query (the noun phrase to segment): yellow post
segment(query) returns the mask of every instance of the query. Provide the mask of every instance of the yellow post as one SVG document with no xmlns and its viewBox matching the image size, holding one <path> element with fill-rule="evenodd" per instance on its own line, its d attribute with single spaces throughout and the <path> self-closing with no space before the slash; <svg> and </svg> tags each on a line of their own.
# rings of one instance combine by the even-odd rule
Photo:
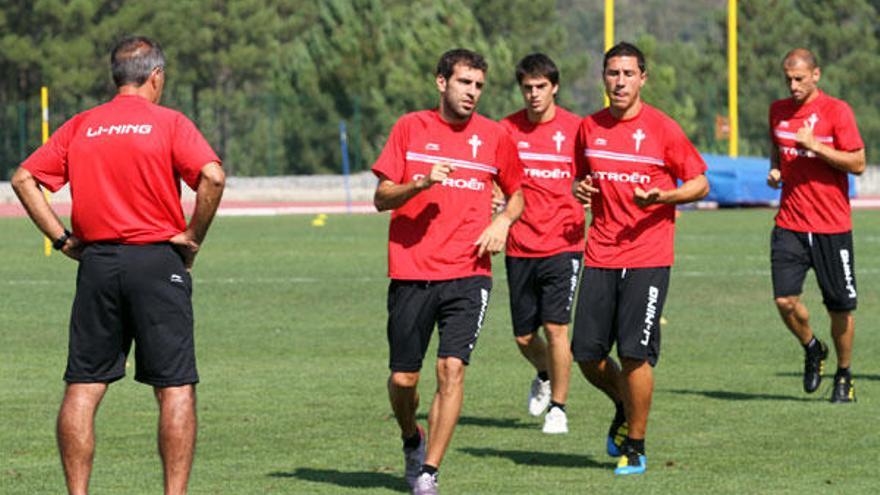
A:
<svg viewBox="0 0 880 495">
<path fill-rule="evenodd" d="M 605 0 L 604 35 L 604 49 L 603 54 L 609 50 L 614 45 L 614 0 Z M 610 105 L 610 101 L 606 93 L 604 96 L 604 103 L 607 108 Z"/>
<path fill-rule="evenodd" d="M 728 73 L 729 85 L 728 89 L 729 121 L 729 156 L 734 158 L 738 156 L 738 102 L 737 95 L 738 91 L 737 68 L 737 0 L 728 0 Z"/>
<path fill-rule="evenodd" d="M 49 138 L 49 120 L 48 97 L 48 88 L 42 85 L 41 90 L 42 137 L 42 143 L 45 144 Z M 52 251 L 52 242 L 49 238 L 44 236 L 44 252 L 45 256 L 50 256 Z M 50 195 L 47 189 L 43 188 L 43 193 L 48 203 L 50 200 Z"/>
</svg>

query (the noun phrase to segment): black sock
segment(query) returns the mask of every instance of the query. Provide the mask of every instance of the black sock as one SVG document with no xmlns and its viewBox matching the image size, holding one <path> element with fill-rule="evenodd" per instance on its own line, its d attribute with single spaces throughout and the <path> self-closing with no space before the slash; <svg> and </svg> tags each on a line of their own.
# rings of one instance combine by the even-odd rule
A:
<svg viewBox="0 0 880 495">
<path fill-rule="evenodd" d="M 645 439 L 633 439 L 628 436 L 627 435 L 624 445 L 628 445 L 632 450 L 641 455 L 645 454 Z"/>
<path fill-rule="evenodd" d="M 421 441 L 421 434 L 418 428 L 416 434 L 411 437 L 403 439 L 404 447 L 409 449 L 413 449 L 418 447 Z"/>
<path fill-rule="evenodd" d="M 539 371 L 537 374 L 538 378 L 542 381 L 547 382 L 550 378 L 547 370 L 544 371 Z"/>
<path fill-rule="evenodd" d="M 625 414 L 623 402 L 615 402 L 616 413 L 614 420 L 616 422 L 625 422 L 626 419 Z"/>
<path fill-rule="evenodd" d="M 565 404 L 563 403 L 559 403 L 555 401 L 551 400 L 549 405 L 549 409 L 547 410 L 554 408 L 554 407 L 558 408 L 562 411 L 565 412 Z"/>
<path fill-rule="evenodd" d="M 835 377 L 838 378 L 842 377 L 851 378 L 850 368 L 842 368 L 838 367 Z"/>
<path fill-rule="evenodd" d="M 811 351 L 815 349 L 818 345 L 818 341 L 815 337 L 815 336 L 811 338 L 811 339 L 807 344 L 803 344 L 804 349 L 807 351 Z"/>
<path fill-rule="evenodd" d="M 422 464 L 421 468 L 420 469 L 420 474 L 425 473 L 429 474 L 433 476 L 436 476 L 438 472 L 438 468 L 434 466 L 426 464 Z"/>
</svg>

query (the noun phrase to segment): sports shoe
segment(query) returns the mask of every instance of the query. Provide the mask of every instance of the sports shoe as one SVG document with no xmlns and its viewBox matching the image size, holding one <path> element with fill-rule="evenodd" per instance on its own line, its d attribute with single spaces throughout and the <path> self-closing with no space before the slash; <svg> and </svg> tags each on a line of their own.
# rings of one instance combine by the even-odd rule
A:
<svg viewBox="0 0 880 495">
<path fill-rule="evenodd" d="M 614 472 L 617 475 L 622 475 L 643 474 L 646 470 L 646 455 L 637 452 L 627 445 L 624 449 L 626 452 L 622 455 Z"/>
<path fill-rule="evenodd" d="M 417 478 L 412 488 L 412 495 L 438 495 L 438 482 L 436 474 L 433 475 L 428 473 L 421 473 Z"/>
<path fill-rule="evenodd" d="M 804 391 L 811 394 L 817 390 L 821 382 L 822 374 L 824 367 L 824 362 L 828 354 L 828 349 L 825 344 L 817 340 L 818 346 L 812 350 L 805 350 L 803 383 Z"/>
<path fill-rule="evenodd" d="M 533 416 L 540 416 L 548 406 L 551 399 L 551 385 L 549 380 L 543 381 L 538 377 L 536 376 L 531 385 L 528 400 L 528 412 Z"/>
<path fill-rule="evenodd" d="M 542 431 L 546 434 L 563 434 L 568 433 L 567 420 L 567 416 L 564 410 L 563 410 L 558 407 L 551 407 L 549 411 L 545 416 Z"/>
<path fill-rule="evenodd" d="M 420 471 L 421 466 L 424 462 L 426 447 L 426 443 L 425 432 L 421 426 L 417 424 L 417 430 L 420 436 L 420 440 L 418 446 L 414 448 L 403 447 L 404 458 L 405 462 L 405 478 L 410 487 L 414 487 Z"/>
<path fill-rule="evenodd" d="M 607 437 L 606 446 L 607 454 L 612 457 L 619 457 L 623 455 L 622 448 L 625 439 L 628 433 L 628 424 L 623 414 L 616 414 L 609 428 Z"/>
<path fill-rule="evenodd" d="M 856 398 L 855 397 L 854 386 L 853 381 L 850 375 L 836 375 L 834 379 L 834 383 L 831 400 L 832 403 L 844 403 L 855 402 Z"/>
</svg>

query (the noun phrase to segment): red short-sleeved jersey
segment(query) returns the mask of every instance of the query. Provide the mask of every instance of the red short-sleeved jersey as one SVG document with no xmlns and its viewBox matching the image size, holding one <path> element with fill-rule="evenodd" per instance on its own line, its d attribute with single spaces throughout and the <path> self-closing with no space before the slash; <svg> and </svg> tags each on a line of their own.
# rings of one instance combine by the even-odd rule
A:
<svg viewBox="0 0 880 495">
<path fill-rule="evenodd" d="M 501 125 L 475 113 L 464 125 L 451 125 L 443 120 L 436 109 L 409 113 L 400 118 L 393 128 L 382 152 L 371 170 L 378 176 L 402 184 L 429 174 L 433 164 L 445 162 L 457 167 L 447 180 L 419 193 L 392 213 L 389 231 L 389 278 L 406 280 L 447 280 L 476 275 L 491 275 L 491 262 L 488 254 L 478 258 L 475 243 L 484 229 L 490 225 L 492 212 L 491 199 L 494 179 L 508 196 L 520 188 L 522 168 L 513 141 Z"/>
<path fill-rule="evenodd" d="M 571 188 L 574 175 L 573 155 L 575 137 L 582 118 L 557 106 L 554 118 L 547 122 L 536 124 L 529 122 L 526 110 L 522 110 L 507 117 L 501 121 L 516 143 L 520 158 L 526 167 L 523 175 L 522 190 L 526 206 L 520 219 L 511 228 L 507 246 L 507 255 L 518 257 L 545 257 L 564 252 L 578 252 L 584 249 L 584 207 L 573 197 Z"/>
<path fill-rule="evenodd" d="M 856 151 L 864 148 L 851 107 L 843 101 L 829 96 L 820 91 L 818 97 L 809 103 L 799 106 L 790 98 L 775 101 L 771 106 L 769 113 L 771 140 L 778 150 L 779 163 L 783 182 L 780 208 L 776 218 L 776 225 L 793 231 L 829 234 L 846 232 L 852 230 L 847 173 L 834 168 L 813 153 L 797 145 L 795 138 L 798 129 L 806 125 L 811 127 L 817 140 L 837 150 Z"/>
<path fill-rule="evenodd" d="M 661 112 L 643 102 L 639 114 L 628 120 L 616 120 L 607 108 L 585 118 L 580 127 L 576 143 L 575 158 L 578 177 L 591 176 L 600 193 L 592 196 L 592 220 L 588 230 L 585 261 L 585 265 L 603 268 L 638 268 L 671 266 L 673 262 L 675 205 L 655 204 L 643 209 L 637 206 L 634 200 L 634 188 L 669 190 L 677 188 L 676 179 L 687 181 L 705 173 L 706 164 L 676 122 Z"/>
<path fill-rule="evenodd" d="M 85 242 L 116 242 L 126 244 L 142 244 L 166 241 L 187 228 L 180 201 L 180 177 L 194 190 L 197 186 L 201 169 L 207 163 L 220 161 L 194 124 L 181 113 L 154 104 L 137 95 L 119 95 L 109 102 L 76 115 L 57 130 L 48 142 L 31 155 L 22 165 L 42 185 L 55 192 L 69 181 L 72 203 L 72 225 L 74 235 Z"/>
</svg>

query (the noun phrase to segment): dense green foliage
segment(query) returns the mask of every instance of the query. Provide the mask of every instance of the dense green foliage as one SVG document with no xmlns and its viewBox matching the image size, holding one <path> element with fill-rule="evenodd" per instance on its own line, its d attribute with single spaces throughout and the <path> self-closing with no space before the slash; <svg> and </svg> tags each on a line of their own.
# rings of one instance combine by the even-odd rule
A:
<svg viewBox="0 0 880 495">
<path fill-rule="evenodd" d="M 555 437 L 540 433 L 541 420 L 527 415 L 525 401 L 532 373 L 513 343 L 503 262 L 495 257 L 496 277 L 486 321 L 467 373 L 462 418 L 442 467 L 441 488 L 446 494 L 805 494 L 826 493 L 871 494 L 877 493 L 877 411 L 880 406 L 880 341 L 875 330 L 880 324 L 880 212 L 855 211 L 854 226 L 859 294 L 853 367 L 859 402 L 837 407 L 827 403 L 835 360 L 826 363 L 826 380 L 814 396 L 801 392 L 802 350 L 780 321 L 771 298 L 768 239 L 773 216 L 771 210 L 685 211 L 678 220 L 677 258 L 664 311 L 663 344 L 647 441 L 649 473 L 635 479 L 614 479 L 613 460 L 604 454 L 604 437 L 614 409 L 574 368 L 568 406 L 570 434 Z M 199 366 L 199 440 L 190 494 L 405 494 L 399 437 L 386 397 L 387 359 L 385 324 L 387 214 L 352 216 L 330 215 L 323 228 L 311 227 L 311 217 L 217 218 L 194 269 L 196 337 Z M 57 494 L 65 491 L 53 435 L 54 419 L 61 397 L 67 323 L 74 286 L 75 263 L 55 254 L 45 259 L 41 239 L 28 219 L 0 219 L 0 242 L 0 405 L 0 493 L 7 495 Z M 91 491 L 101 494 L 160 494 L 161 472 L 155 445 L 156 409 L 151 390 L 129 377 L 111 386 L 97 419 L 97 456 Z M 804 291 L 817 335 L 828 339 L 828 320 L 811 274 Z M 424 368 L 420 417 L 424 425 L 434 384 L 432 357 Z"/>
<path fill-rule="evenodd" d="M 39 144 L 39 86 L 49 86 L 53 128 L 75 112 L 107 99 L 112 93 L 107 62 L 110 46 L 123 35 L 135 33 L 153 36 L 163 43 L 169 60 L 168 87 L 164 102 L 191 115 L 224 159 L 228 170 L 240 176 L 338 172 L 340 168 L 339 121 L 347 121 L 354 169 L 365 169 L 377 155 L 394 120 L 401 114 L 437 104 L 432 73 L 440 52 L 461 45 L 483 52 L 491 65 L 480 112 L 499 119 L 521 105 L 512 74 L 514 62 L 531 51 L 546 51 L 562 68 L 561 104 L 580 114 L 592 113 L 603 105 L 600 77 L 603 42 L 603 2 L 591 0 L 333 0 L 318 2 L 298 0 L 226 0 L 125 2 L 118 0 L 0 0 L 0 179 L 5 179 L 18 162 Z M 739 10 L 740 154 L 765 155 L 768 103 L 787 94 L 779 65 L 785 52 L 796 45 L 814 48 L 824 69 L 823 88 L 853 105 L 872 163 L 880 154 L 880 74 L 878 0 L 832 0 L 817 2 L 741 0 Z M 616 0 L 616 39 L 634 40 L 648 52 L 650 80 L 644 97 L 677 119 L 702 152 L 725 152 L 728 143 L 715 137 L 715 117 L 727 115 L 726 4 L 724 0 Z"/>
</svg>

